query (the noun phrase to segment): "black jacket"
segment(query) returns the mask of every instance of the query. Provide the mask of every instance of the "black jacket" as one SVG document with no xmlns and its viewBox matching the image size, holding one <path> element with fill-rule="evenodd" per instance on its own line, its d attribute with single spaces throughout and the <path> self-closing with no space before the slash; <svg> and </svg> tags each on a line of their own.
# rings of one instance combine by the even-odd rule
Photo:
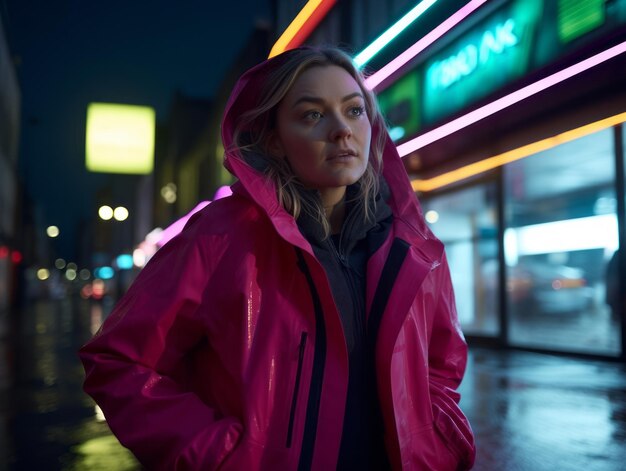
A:
<svg viewBox="0 0 626 471">
<path fill-rule="evenodd" d="M 365 221 L 363 203 L 355 199 L 358 185 L 349 186 L 346 193 L 346 216 L 340 233 L 326 238 L 319 223 L 304 212 L 298 219 L 298 227 L 311 244 L 316 256 L 326 271 L 342 322 L 349 356 L 349 379 L 341 445 L 337 470 L 381 470 L 390 469 L 383 441 L 383 428 L 376 386 L 373 347 L 377 332 L 369 332 L 366 325 L 365 287 L 367 259 L 381 246 L 388 235 L 392 221 L 392 213 L 383 196 L 389 193 L 383 180 L 381 190 L 374 201 L 369 202 L 374 218 Z M 305 192 L 304 198 L 317 198 L 316 192 Z"/>
</svg>

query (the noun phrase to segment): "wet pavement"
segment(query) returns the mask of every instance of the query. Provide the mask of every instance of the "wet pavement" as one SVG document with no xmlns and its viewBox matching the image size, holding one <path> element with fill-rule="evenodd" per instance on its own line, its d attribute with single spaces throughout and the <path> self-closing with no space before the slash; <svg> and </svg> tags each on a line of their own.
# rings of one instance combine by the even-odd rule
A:
<svg viewBox="0 0 626 471">
<path fill-rule="evenodd" d="M 501 351 L 472 348 L 466 377 L 461 387 L 463 409 L 470 419 L 476 435 L 478 452 L 475 470 L 534 471 L 614 471 L 626 469 L 626 365 L 515 351 Z M 93 402 L 81 390 L 83 372 L 76 353 L 78 347 L 90 337 L 110 309 L 110 303 L 95 303 L 78 299 L 33 301 L 19 316 L 0 315 L 0 470 L 92 471 L 97 470 L 137 470 L 141 469 L 130 453 L 122 447 L 111 434 Z"/>
</svg>

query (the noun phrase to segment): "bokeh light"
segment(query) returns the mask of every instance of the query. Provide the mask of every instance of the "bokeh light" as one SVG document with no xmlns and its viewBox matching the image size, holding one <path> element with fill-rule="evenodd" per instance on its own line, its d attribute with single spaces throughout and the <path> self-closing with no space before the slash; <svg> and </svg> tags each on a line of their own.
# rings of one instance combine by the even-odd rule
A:
<svg viewBox="0 0 626 471">
<path fill-rule="evenodd" d="M 116 259 L 116 263 L 117 267 L 121 270 L 127 270 L 132 268 L 133 266 L 133 256 L 129 254 L 121 254 L 123 255 L 119 255 Z"/>
<path fill-rule="evenodd" d="M 439 215 L 437 211 L 433 210 L 430 210 L 426 212 L 425 217 L 426 221 L 431 224 L 432 224 L 436 223 L 439 219 Z"/>
<path fill-rule="evenodd" d="M 23 257 L 20 251 L 13 251 L 11 255 L 12 262 L 15 264 L 19 264 L 22 261 Z"/>
<path fill-rule="evenodd" d="M 133 262 L 135 266 L 140 268 L 144 267 L 147 262 L 147 256 L 145 252 L 145 251 L 140 248 L 138 248 L 133 251 Z"/>
<path fill-rule="evenodd" d="M 102 266 L 104 267 L 99 267 L 94 270 L 94 276 L 103 280 L 112 279 L 115 273 L 112 267 L 108 266 Z"/>
<path fill-rule="evenodd" d="M 99 217 L 104 220 L 110 220 L 113 216 L 113 210 L 110 206 L 104 205 L 99 208 L 98 213 Z"/>
<path fill-rule="evenodd" d="M 126 220 L 129 216 L 129 211 L 124 207 L 119 206 L 121 207 L 116 207 L 113 214 L 114 218 L 118 221 L 122 221 Z"/>
<path fill-rule="evenodd" d="M 59 236 L 60 232 L 59 228 L 57 226 L 51 225 L 53 226 L 49 226 L 46 230 L 47 235 L 51 238 L 55 238 Z"/>
<path fill-rule="evenodd" d="M 177 201 L 177 186 L 173 183 L 167 183 L 161 190 L 161 195 L 167 203 L 172 204 Z"/>
</svg>

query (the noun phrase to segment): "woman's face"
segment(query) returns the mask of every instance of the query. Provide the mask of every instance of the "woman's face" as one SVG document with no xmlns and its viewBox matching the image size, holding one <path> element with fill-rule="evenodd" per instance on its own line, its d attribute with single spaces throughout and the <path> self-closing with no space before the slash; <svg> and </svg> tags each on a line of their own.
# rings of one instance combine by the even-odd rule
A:
<svg viewBox="0 0 626 471">
<path fill-rule="evenodd" d="M 303 72 L 278 106 L 276 134 L 272 142 L 273 152 L 288 160 L 295 174 L 306 187 L 320 190 L 324 202 L 336 203 L 344 196 L 346 186 L 354 183 L 364 174 L 368 162 L 371 136 L 371 125 L 366 112 L 364 96 L 357 82 L 347 71 L 338 66 L 315 66 Z"/>
</svg>

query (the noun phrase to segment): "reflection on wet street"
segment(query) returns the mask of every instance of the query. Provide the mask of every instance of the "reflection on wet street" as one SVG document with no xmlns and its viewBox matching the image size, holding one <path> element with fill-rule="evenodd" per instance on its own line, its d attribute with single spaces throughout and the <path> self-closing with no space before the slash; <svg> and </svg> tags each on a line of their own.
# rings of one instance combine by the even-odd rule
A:
<svg viewBox="0 0 626 471">
<path fill-rule="evenodd" d="M 609 471 L 625 469 L 626 455 L 626 366 L 616 363 L 582 360 L 515 351 L 506 352 L 472 348 L 467 376 L 461 387 L 463 408 L 469 417 L 477 437 L 478 454 L 475 470 L 579 471 Z M 0 470 L 141 470 L 131 454 L 121 446 L 109 431 L 100 412 L 82 390 L 83 372 L 76 351 L 96 330 L 111 308 L 110 303 L 77 299 L 41 300 L 33 303 L 17 316 L 0 315 L 0 393 L 3 399 L 0 411 Z"/>
<path fill-rule="evenodd" d="M 622 364 L 580 360 L 555 356 L 522 352 L 501 352 L 473 349 L 466 377 L 461 387 L 462 405 L 475 431 L 478 449 L 475 470 L 582 471 L 616 471 L 626 469 L 626 366 Z"/>
<path fill-rule="evenodd" d="M 12 333 L 2 338 L 3 356 L 2 372 L 10 373 L 2 384 L 6 389 L 2 392 L 8 400 L 8 407 L 2 411 L 2 430 L 8 430 L 8 435 L 0 435 L 3 441 L 0 445 L 6 452 L 6 460 L 0 460 L 9 463 L 8 469 L 23 470 L 94 470 L 141 470 L 134 458 L 111 434 L 101 414 L 91 399 L 82 392 L 83 370 L 76 351 L 97 329 L 110 306 L 105 303 L 89 301 L 77 298 L 35 302 L 13 319 L 4 319 L 11 327 Z"/>
</svg>

